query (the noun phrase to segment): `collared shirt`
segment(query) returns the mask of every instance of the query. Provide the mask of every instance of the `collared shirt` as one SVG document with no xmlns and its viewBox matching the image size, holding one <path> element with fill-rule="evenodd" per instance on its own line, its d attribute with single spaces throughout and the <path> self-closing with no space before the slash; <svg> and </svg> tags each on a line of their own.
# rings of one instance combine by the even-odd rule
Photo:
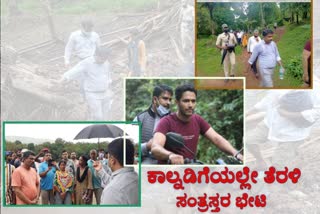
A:
<svg viewBox="0 0 320 214">
<path fill-rule="evenodd" d="M 257 44 L 253 50 L 253 53 L 250 58 L 248 62 L 252 65 L 257 58 L 258 56 L 259 63 L 259 67 L 262 69 L 271 69 L 275 67 L 276 67 L 276 63 L 281 60 L 276 44 L 272 41 L 272 42 L 268 44 L 263 40 L 261 42 Z"/>
<path fill-rule="evenodd" d="M 103 169 L 97 173 L 103 182 L 107 184 L 104 189 L 101 198 L 101 204 L 138 204 L 139 198 L 139 191 L 138 193 L 139 187 L 138 174 L 135 172 L 133 167 L 125 167 L 115 171 L 110 175 Z"/>
<path fill-rule="evenodd" d="M 79 31 L 72 32 L 70 36 L 67 44 L 65 48 L 65 53 L 64 57 L 65 59 L 65 63 L 69 64 L 72 53 L 81 59 L 83 59 L 94 55 L 94 54 L 96 47 L 100 45 L 100 39 L 99 35 L 95 32 L 91 32 L 91 34 L 89 35 L 84 35 L 82 31 L 78 30 Z"/>
<path fill-rule="evenodd" d="M 64 72 L 63 78 L 69 80 L 75 80 L 80 79 L 85 82 L 83 82 L 84 86 L 84 90 L 88 92 L 106 92 L 106 91 L 111 83 L 112 82 L 111 77 L 111 67 L 108 61 L 102 64 L 99 64 L 95 62 L 95 58 L 92 56 L 80 62 L 75 66 L 71 69 L 65 73 Z"/>
<path fill-rule="evenodd" d="M 227 44 L 232 45 L 236 45 L 237 43 L 237 41 L 235 35 L 232 33 L 224 33 L 220 34 L 217 38 L 216 45 L 219 46 L 225 46 Z"/>
<path fill-rule="evenodd" d="M 253 36 L 251 36 L 248 41 L 247 50 L 248 52 L 252 53 L 254 48 L 261 40 L 262 39 L 258 36 L 257 38 Z"/>
</svg>

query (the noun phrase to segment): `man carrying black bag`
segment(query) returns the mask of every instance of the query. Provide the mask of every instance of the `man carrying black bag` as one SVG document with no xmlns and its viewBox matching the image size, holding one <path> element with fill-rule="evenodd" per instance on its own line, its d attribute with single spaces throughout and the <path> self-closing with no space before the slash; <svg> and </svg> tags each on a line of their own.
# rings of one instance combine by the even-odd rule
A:
<svg viewBox="0 0 320 214">
<path fill-rule="evenodd" d="M 217 37 L 216 46 L 218 48 L 221 50 L 222 58 L 221 64 L 225 65 L 224 66 L 224 71 L 225 77 L 229 77 L 229 63 L 231 67 L 230 73 L 230 76 L 233 77 L 235 76 L 235 47 L 237 44 L 237 40 L 234 34 L 230 33 L 229 34 L 229 29 L 227 24 L 222 24 L 222 28 L 224 32 L 222 33 Z"/>
</svg>

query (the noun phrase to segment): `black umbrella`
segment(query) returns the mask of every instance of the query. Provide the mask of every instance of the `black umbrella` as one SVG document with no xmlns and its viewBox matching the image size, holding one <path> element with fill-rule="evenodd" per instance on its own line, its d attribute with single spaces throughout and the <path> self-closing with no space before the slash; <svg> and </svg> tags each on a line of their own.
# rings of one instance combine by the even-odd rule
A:
<svg viewBox="0 0 320 214">
<path fill-rule="evenodd" d="M 99 145 L 99 138 L 112 138 L 121 137 L 127 134 L 120 128 L 114 125 L 106 124 L 95 124 L 97 125 L 92 125 L 88 126 L 83 129 L 75 136 L 74 140 L 81 139 L 85 139 L 98 138 L 98 147 Z"/>
</svg>

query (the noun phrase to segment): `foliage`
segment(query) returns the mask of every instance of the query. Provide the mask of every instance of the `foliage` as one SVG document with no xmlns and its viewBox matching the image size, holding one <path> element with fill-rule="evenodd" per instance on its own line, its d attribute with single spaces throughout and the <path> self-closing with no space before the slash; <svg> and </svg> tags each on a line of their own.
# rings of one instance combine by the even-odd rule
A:
<svg viewBox="0 0 320 214">
<path fill-rule="evenodd" d="M 286 76 L 292 83 L 300 85 L 302 81 L 302 73 L 303 75 L 302 66 L 302 52 L 305 44 L 311 37 L 311 25 L 298 25 L 292 24 L 286 28 L 286 32 L 281 39 L 277 44 L 282 61 L 286 70 Z"/>
<path fill-rule="evenodd" d="M 201 7 L 199 3 L 197 6 L 197 35 L 210 35 L 212 32 L 210 26 L 212 26 L 212 21 L 210 17 L 209 11 L 205 8 Z"/>
<path fill-rule="evenodd" d="M 284 19 L 291 18 L 292 16 L 292 22 L 300 23 L 303 20 L 310 20 L 311 14 L 311 3 L 296 2 L 292 3 L 260 2 L 235 2 L 231 3 L 225 2 L 209 2 L 205 3 L 197 3 L 197 16 L 198 36 L 205 35 L 210 35 L 213 31 L 215 36 L 222 32 L 221 25 L 224 23 L 228 24 L 230 29 L 235 30 L 241 30 L 252 31 L 255 29 L 263 30 L 265 27 L 272 28 L 274 23 L 276 23 L 280 26 L 284 25 Z M 212 25 L 214 28 L 212 32 L 207 29 Z M 208 20 L 209 17 L 212 20 Z"/>
<path fill-rule="evenodd" d="M 207 120 L 211 125 L 213 129 L 223 136 L 234 146 L 238 149 L 241 149 L 243 145 L 242 139 L 243 135 L 243 91 L 239 90 L 207 90 L 205 91 L 200 91 L 198 98 L 198 100 L 210 100 L 210 102 L 198 102 L 197 107 L 197 113 Z M 198 152 L 197 157 L 201 160 L 207 163 L 213 163 L 213 161 L 224 155 L 209 141 L 203 138 L 198 145 Z"/>
<path fill-rule="evenodd" d="M 157 8 L 157 0 L 119 0 L 115 1 L 109 0 L 90 0 L 86 1 L 72 0 L 54 0 L 50 1 L 28 0 L 22 1 L 17 1 L 17 6 L 20 10 L 24 11 L 28 11 L 39 14 L 39 13 L 43 13 L 46 2 L 50 2 L 50 7 L 53 13 L 62 14 L 60 13 L 69 14 L 80 14 L 92 12 L 97 13 L 95 12 L 102 11 L 130 11 L 128 10 L 136 11 L 147 10 L 151 8 Z M 9 0 L 0 1 L 3 5 L 2 10 L 3 13 L 7 13 Z"/>
<path fill-rule="evenodd" d="M 306 19 L 310 20 L 311 14 L 311 4 L 306 2 L 305 3 L 301 2 L 294 2 L 290 3 L 280 3 L 280 5 L 282 16 L 284 19 L 289 20 L 291 23 L 296 22 L 298 25 L 300 21 Z"/>
<path fill-rule="evenodd" d="M 302 63 L 302 58 L 300 57 L 294 56 L 296 57 L 291 58 L 287 64 L 287 67 L 286 65 L 287 70 L 286 75 L 288 75 L 294 78 L 295 79 L 300 80 L 300 84 L 301 83 L 303 82 L 302 78 L 303 74 Z"/>
<path fill-rule="evenodd" d="M 280 18 L 281 12 L 280 14 L 280 9 L 275 2 L 264 2 L 262 3 L 249 3 L 249 8 L 248 19 L 251 20 L 255 20 L 257 21 L 255 25 L 253 25 L 253 28 L 263 29 L 265 26 L 272 27 L 275 22 Z M 258 16 L 256 15 L 259 14 Z"/>
<path fill-rule="evenodd" d="M 243 145 L 242 137 L 243 137 L 243 90 L 198 90 L 196 113 L 202 116 L 212 127 L 216 131 L 223 136 L 238 149 L 241 149 Z M 152 92 L 155 85 L 160 84 L 165 84 L 170 86 L 174 89 L 179 85 L 186 83 L 190 83 L 193 84 L 193 80 L 188 80 L 182 79 L 178 80 L 166 79 L 148 79 L 126 80 L 126 120 L 132 120 L 136 115 L 150 106 L 152 98 Z M 205 138 L 201 138 L 198 147 L 197 159 L 207 163 L 212 163 L 224 154 Z M 172 111 L 176 112 L 176 106 L 172 106 Z"/>
<path fill-rule="evenodd" d="M 274 2 L 255 3 L 251 2 L 248 3 L 207 3 L 214 7 L 214 20 L 223 20 L 217 23 L 225 22 L 223 21 L 232 14 L 240 15 L 238 19 L 232 18 L 231 23 L 226 23 L 234 29 L 236 25 L 240 29 L 263 29 L 261 11 L 263 8 L 263 18 L 268 28 L 273 28 L 273 23 L 277 22 L 278 26 L 284 25 L 285 32 L 282 37 L 276 33 L 274 35 L 274 40 L 279 41 L 277 44 L 282 61 L 286 70 L 285 79 L 280 81 L 278 75 L 274 75 L 274 85 L 277 87 L 288 86 L 293 87 L 297 87 L 301 85 L 302 77 L 302 69 L 301 60 L 303 48 L 307 40 L 311 38 L 311 29 L 310 22 L 310 3 L 282 3 L 278 4 Z M 220 52 L 215 47 L 216 38 L 219 31 L 217 31 L 212 37 L 211 33 L 206 35 L 202 34 L 197 37 L 197 61 L 197 73 L 203 76 L 219 76 L 223 75 L 223 69 L 220 64 L 221 56 Z M 237 56 L 235 69 L 237 75 L 242 74 L 246 65 L 237 61 L 242 58 Z M 292 23 L 285 20 L 290 14 L 294 15 Z M 245 4 L 249 5 L 246 17 L 243 13 Z M 238 46 L 236 50 L 236 56 L 240 55 L 242 51 Z M 297 16 L 294 14 L 298 14 L 299 25 L 293 22 L 297 22 Z M 208 4 L 207 6 L 203 6 L 203 8 L 208 8 Z M 233 11 L 228 8 L 232 7 Z M 201 10 L 199 14 L 203 13 Z"/>
<path fill-rule="evenodd" d="M 211 24 L 213 28 L 210 32 L 210 34 L 213 33 L 215 34 L 213 35 L 217 35 L 222 32 L 222 28 L 221 27 L 224 23 L 228 24 L 231 29 L 235 29 L 238 27 L 236 22 L 235 24 L 234 21 L 234 16 L 230 11 L 229 9 L 231 5 L 238 5 L 234 8 L 239 8 L 240 3 L 233 3 L 235 4 L 227 3 L 215 3 L 211 2 L 209 3 L 198 3 L 197 8 L 198 8 L 197 13 L 197 17 L 198 26 L 205 26 L 209 22 L 211 21 Z M 199 31 L 197 36 L 204 35 L 205 32 L 201 31 Z M 208 13 L 210 15 L 209 17 L 211 20 L 207 20 Z M 207 18 L 201 17 L 203 16 Z M 201 22 L 203 21 L 204 23 Z"/>
<path fill-rule="evenodd" d="M 92 0 L 90 1 L 84 1 L 80 3 L 74 4 L 74 2 L 70 1 L 66 4 L 61 5 L 60 8 L 57 8 L 57 12 L 66 13 L 80 13 L 94 11 L 94 12 L 101 11 L 119 11 L 117 10 L 126 11 L 131 10 L 133 11 L 150 9 L 151 8 L 155 8 L 157 4 L 157 0 L 119 0 L 115 1 L 109 0 Z"/>
<path fill-rule="evenodd" d="M 24 144 L 18 144 L 15 142 L 6 141 L 5 148 L 6 151 L 16 151 L 19 149 L 27 149 L 32 151 L 36 153 L 37 154 L 44 148 L 49 148 L 49 149 L 52 154 L 52 158 L 55 160 L 60 160 L 61 156 L 63 150 L 66 150 L 69 154 L 72 152 L 76 152 L 78 158 L 81 155 L 85 155 L 89 156 L 89 153 L 91 149 L 102 149 L 106 150 L 108 143 L 109 142 L 100 142 L 98 147 L 98 143 L 84 143 L 86 142 L 77 143 L 67 142 L 60 138 L 57 138 L 54 143 L 48 142 L 44 142 L 40 144 L 35 145 L 34 143 Z"/>
</svg>

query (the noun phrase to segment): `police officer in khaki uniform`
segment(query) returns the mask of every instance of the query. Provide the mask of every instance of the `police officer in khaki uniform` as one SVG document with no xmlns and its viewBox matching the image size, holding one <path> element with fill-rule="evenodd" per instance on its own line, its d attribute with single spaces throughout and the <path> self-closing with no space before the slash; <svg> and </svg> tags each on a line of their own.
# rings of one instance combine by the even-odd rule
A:
<svg viewBox="0 0 320 214">
<path fill-rule="evenodd" d="M 223 57 L 224 53 L 225 53 L 225 56 L 223 60 L 224 69 L 225 77 L 229 77 L 229 63 L 231 66 L 230 76 L 233 77 L 235 76 L 234 70 L 235 64 L 235 53 L 234 49 L 237 44 L 237 40 L 234 34 L 233 33 L 229 33 L 229 29 L 227 24 L 223 24 L 222 27 L 224 32 L 220 34 L 217 38 L 216 45 L 217 48 L 221 49 L 221 53 Z"/>
</svg>

